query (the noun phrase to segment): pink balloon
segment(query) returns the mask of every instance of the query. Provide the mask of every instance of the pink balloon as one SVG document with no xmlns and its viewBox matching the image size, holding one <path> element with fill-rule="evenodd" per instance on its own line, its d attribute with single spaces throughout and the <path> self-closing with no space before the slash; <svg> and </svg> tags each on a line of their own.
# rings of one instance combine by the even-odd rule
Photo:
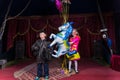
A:
<svg viewBox="0 0 120 80">
<path fill-rule="evenodd" d="M 55 4 L 56 2 L 56 6 L 60 13 L 61 11 L 62 13 L 62 4 L 61 0 L 56 0 Z"/>
</svg>

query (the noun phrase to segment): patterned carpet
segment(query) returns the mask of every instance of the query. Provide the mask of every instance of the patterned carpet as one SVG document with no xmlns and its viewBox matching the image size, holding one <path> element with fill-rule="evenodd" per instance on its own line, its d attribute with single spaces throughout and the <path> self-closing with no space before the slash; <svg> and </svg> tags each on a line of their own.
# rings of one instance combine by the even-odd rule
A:
<svg viewBox="0 0 120 80">
<path fill-rule="evenodd" d="M 37 68 L 37 64 L 35 63 L 33 63 L 29 65 L 24 68 L 19 70 L 20 71 L 16 71 L 14 74 L 14 77 L 18 80 L 34 80 L 34 79 L 36 75 Z M 61 61 L 58 60 L 60 59 L 55 59 L 51 61 L 49 65 L 50 69 L 49 74 L 50 72 L 50 76 L 49 80 L 58 80 L 66 77 L 70 75 L 71 74 L 64 74 L 64 72 L 61 67 Z M 75 72 L 71 73 L 74 74 L 74 73 Z M 42 80 L 44 80 L 43 78 Z"/>
<path fill-rule="evenodd" d="M 78 68 L 79 72 L 80 73 L 76 74 L 75 73 L 73 70 L 72 74 L 64 74 L 61 68 L 61 63 L 62 63 L 59 59 L 55 59 L 51 61 L 49 67 L 50 65 L 50 76 L 49 80 L 120 80 L 120 72 L 113 70 L 108 66 L 102 65 L 95 61 L 91 59 L 82 59 L 79 61 L 79 65 Z M 33 63 L 23 68 L 18 71 L 14 72 L 14 77 L 16 78 L 15 80 L 34 80 L 34 78 L 36 75 L 36 70 L 37 66 L 36 63 Z M 5 80 L 12 80 L 14 79 L 2 79 Z M 40 79 L 43 80 L 44 80 L 44 78 Z M 7 71 L 6 73 L 8 73 Z M 0 79 L 1 80 L 1 77 Z"/>
</svg>

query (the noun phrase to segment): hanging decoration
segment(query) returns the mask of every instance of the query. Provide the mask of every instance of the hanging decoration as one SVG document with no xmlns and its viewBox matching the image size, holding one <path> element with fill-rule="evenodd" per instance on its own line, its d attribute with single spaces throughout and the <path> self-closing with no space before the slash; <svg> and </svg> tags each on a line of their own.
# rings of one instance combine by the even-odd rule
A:
<svg viewBox="0 0 120 80">
<path fill-rule="evenodd" d="M 62 0 L 63 3 L 71 4 L 70 0 Z"/>
<path fill-rule="evenodd" d="M 64 18 L 63 19 L 63 22 L 64 24 L 68 22 L 69 14 L 69 5 L 71 4 L 70 0 L 55 0 L 56 7 L 59 11 L 60 13 L 60 17 Z M 66 57 L 64 54 L 64 59 L 62 64 L 62 68 L 63 70 L 62 73 L 64 71 L 65 75 L 66 74 L 68 73 L 67 66 L 66 68 L 67 64 L 66 60 L 67 62 Z"/>
<path fill-rule="evenodd" d="M 56 7 L 59 11 L 61 13 L 63 9 L 61 0 L 57 0 L 55 1 Z"/>
<path fill-rule="evenodd" d="M 57 54 L 52 54 L 53 57 L 58 58 L 61 56 L 66 54 L 67 50 L 69 50 L 69 46 L 68 39 L 71 34 L 73 29 L 72 26 L 73 22 L 68 22 L 62 25 L 58 28 L 60 32 L 56 34 L 53 34 L 53 32 L 50 36 L 50 39 L 54 38 L 52 39 L 54 39 L 50 45 L 49 47 L 51 47 L 56 44 L 58 45 L 58 50 L 57 51 L 55 50 L 53 51 Z"/>
<path fill-rule="evenodd" d="M 53 34 L 53 32 L 50 36 L 50 39 L 54 38 L 52 39 L 54 39 L 50 45 L 48 46 L 50 47 L 54 46 L 56 43 L 58 47 L 58 50 L 54 50 L 55 54 L 52 54 L 53 57 L 58 58 L 63 55 L 64 55 L 64 59 L 62 65 L 62 70 L 63 68 L 62 73 L 63 71 L 66 75 L 67 71 L 67 66 L 66 62 L 67 64 L 66 59 L 66 55 L 65 55 L 69 49 L 70 45 L 69 47 L 68 39 L 72 32 L 72 28 L 73 30 L 72 26 L 73 22 L 68 22 L 62 25 L 58 28 L 60 32 L 56 34 Z"/>
<path fill-rule="evenodd" d="M 69 5 L 71 4 L 70 0 L 55 0 L 56 7 L 59 11 L 61 16 L 63 19 L 63 23 L 66 23 L 68 21 L 69 13 Z"/>
</svg>

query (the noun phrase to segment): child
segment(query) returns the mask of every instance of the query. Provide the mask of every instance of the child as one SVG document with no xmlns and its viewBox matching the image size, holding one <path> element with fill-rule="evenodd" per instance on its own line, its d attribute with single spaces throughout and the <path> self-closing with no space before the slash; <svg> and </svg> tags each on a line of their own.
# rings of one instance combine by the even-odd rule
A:
<svg viewBox="0 0 120 80">
<path fill-rule="evenodd" d="M 70 38 L 70 43 L 69 41 L 70 45 L 70 52 L 75 54 L 71 55 L 70 54 L 69 52 L 67 55 L 67 56 L 69 60 L 69 72 L 70 74 L 71 70 L 72 61 L 74 61 L 75 67 L 75 72 L 78 73 L 78 61 L 80 58 L 80 56 L 78 52 L 78 45 L 81 39 L 77 30 L 75 29 L 73 29 L 72 34 L 73 37 Z"/>
<path fill-rule="evenodd" d="M 45 80 L 48 80 L 49 74 L 49 70 L 48 63 L 50 56 L 50 52 L 52 52 L 52 49 L 49 48 L 48 50 L 48 47 L 49 43 L 46 39 L 46 35 L 44 31 L 41 31 L 39 34 L 40 39 L 35 42 L 32 46 L 32 50 L 34 55 L 36 56 L 37 62 L 37 75 L 35 79 L 36 80 L 38 80 L 44 75 L 42 74 L 43 72 L 44 69 L 44 74 Z"/>
</svg>

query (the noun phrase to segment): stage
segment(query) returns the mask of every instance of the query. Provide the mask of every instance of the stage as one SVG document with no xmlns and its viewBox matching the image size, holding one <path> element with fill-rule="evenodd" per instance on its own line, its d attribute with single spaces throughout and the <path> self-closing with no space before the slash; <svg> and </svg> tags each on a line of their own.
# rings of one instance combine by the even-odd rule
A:
<svg viewBox="0 0 120 80">
<path fill-rule="evenodd" d="M 60 63 L 59 59 L 54 59 L 51 61 L 49 67 L 50 65 L 50 76 L 49 80 L 119 80 L 120 78 L 120 72 L 118 71 L 113 70 L 110 66 L 106 65 L 108 66 L 100 64 L 96 61 L 92 59 L 82 58 L 79 62 L 79 72 L 78 74 L 74 74 L 70 76 L 71 75 L 65 74 L 63 73 L 61 67 L 61 61 Z M 0 70 L 0 80 L 34 80 L 34 78 L 36 74 L 36 65 L 35 61 L 31 60 L 27 60 L 29 61 L 22 62 L 18 64 L 8 67 L 4 68 L 5 69 Z"/>
</svg>

